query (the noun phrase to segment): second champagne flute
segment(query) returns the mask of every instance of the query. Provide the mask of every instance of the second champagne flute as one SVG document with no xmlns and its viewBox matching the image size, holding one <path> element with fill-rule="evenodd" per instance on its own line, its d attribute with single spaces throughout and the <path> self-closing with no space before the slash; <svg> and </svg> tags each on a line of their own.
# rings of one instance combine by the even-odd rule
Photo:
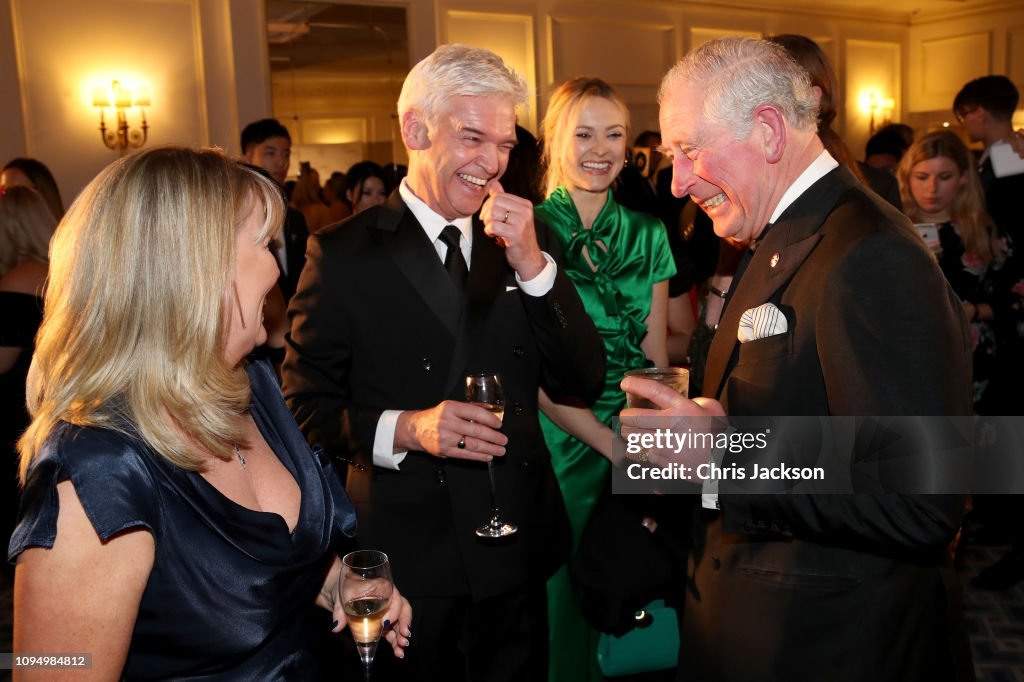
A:
<svg viewBox="0 0 1024 682">
<path fill-rule="evenodd" d="M 465 394 L 467 402 L 481 406 L 503 420 L 505 403 L 499 374 L 494 373 L 477 373 L 466 375 Z M 475 530 L 477 535 L 484 538 L 498 538 L 510 536 L 518 531 L 517 526 L 500 519 L 500 513 L 495 496 L 495 465 L 493 459 L 488 463 L 491 503 L 490 519 Z"/>
<path fill-rule="evenodd" d="M 393 590 L 393 585 L 389 562 L 386 553 L 374 550 L 358 550 L 345 555 L 343 559 L 339 587 L 343 608 L 363 666 L 365 681 L 369 682 L 373 660 L 382 629 L 382 619 L 389 605 Z"/>
</svg>

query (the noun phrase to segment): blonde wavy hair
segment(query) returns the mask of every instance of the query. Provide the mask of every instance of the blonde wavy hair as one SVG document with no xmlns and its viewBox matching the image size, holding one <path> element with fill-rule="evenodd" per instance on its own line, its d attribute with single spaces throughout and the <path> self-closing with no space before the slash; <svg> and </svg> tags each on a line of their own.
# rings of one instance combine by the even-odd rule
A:
<svg viewBox="0 0 1024 682">
<path fill-rule="evenodd" d="M 629 111 L 625 103 L 610 85 L 598 78 L 576 77 L 561 84 L 552 95 L 540 131 L 543 144 L 542 162 L 545 169 L 544 182 L 544 196 L 550 196 L 565 180 L 566 174 L 564 163 L 568 156 L 568 146 L 571 142 L 580 109 L 587 100 L 593 98 L 604 98 L 616 105 L 623 115 L 627 129 L 627 139 L 630 119 Z"/>
<path fill-rule="evenodd" d="M 56 220 L 41 195 L 31 188 L 23 186 L 12 186 L 0 189 L 0 276 L 23 261 L 33 259 L 46 263 L 48 258 L 48 245 L 56 227 Z"/>
<path fill-rule="evenodd" d="M 904 213 L 915 222 L 921 222 L 923 218 L 920 208 L 911 193 L 910 178 L 914 166 L 920 162 L 939 157 L 950 158 L 967 181 L 959 188 L 950 208 L 950 218 L 955 225 L 967 251 L 976 256 L 982 264 L 1001 263 L 1006 255 L 996 244 L 997 235 L 992 221 L 986 212 L 984 195 L 973 159 L 966 145 L 955 133 L 945 130 L 938 130 L 925 135 L 913 143 L 901 160 L 896 172 Z"/>
<path fill-rule="evenodd" d="M 259 241 L 279 231 L 285 210 L 276 183 L 227 158 L 219 149 L 155 148 L 121 159 L 101 172 L 73 204 L 54 235 L 43 320 L 27 382 L 27 402 L 33 421 L 19 442 L 21 480 L 46 441 L 63 423 L 111 429 L 137 437 L 172 463 L 189 470 L 200 470 L 209 453 L 229 459 L 232 443 L 242 440 L 237 418 L 250 404 L 250 386 L 243 368 L 231 365 L 223 353 L 234 290 L 235 234 L 254 208 L 264 213 Z"/>
</svg>

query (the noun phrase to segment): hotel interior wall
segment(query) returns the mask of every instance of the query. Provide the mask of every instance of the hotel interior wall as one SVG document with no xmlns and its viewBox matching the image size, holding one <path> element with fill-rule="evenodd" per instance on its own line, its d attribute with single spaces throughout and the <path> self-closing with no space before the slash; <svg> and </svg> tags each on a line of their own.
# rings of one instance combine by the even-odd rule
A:
<svg viewBox="0 0 1024 682">
<path fill-rule="evenodd" d="M 150 127 L 146 147 L 165 143 L 214 144 L 236 152 L 240 110 L 269 113 L 266 45 L 261 33 L 263 22 L 254 2 L 191 0 L 89 0 L 9 0 L 0 5 L 0 68 L 0 110 L 6 131 L 0 138 L 0 159 L 22 154 L 38 158 L 53 169 L 67 204 L 99 170 L 118 157 L 118 152 L 107 149 L 99 139 L 97 110 L 91 106 L 91 93 L 95 87 L 109 87 L 111 80 L 148 86 L 152 105 L 145 110 Z M 134 108 L 128 114 L 129 125 L 137 125 L 140 113 Z M 112 110 L 107 110 L 107 124 L 112 123 Z M 18 132 L 9 138 L 7 132 L 14 127 Z M 12 61 L 17 68 L 5 68 Z"/>
<path fill-rule="evenodd" d="M 689 49 L 717 35 L 803 33 L 819 41 L 837 67 L 847 104 L 837 125 L 857 155 L 868 137 L 868 115 L 856 106 L 859 89 L 872 88 L 895 100 L 893 117 L 928 126 L 946 116 L 955 93 L 965 80 L 990 73 L 1005 73 L 1024 89 L 1024 7 L 1015 1 L 972 2 L 969 9 L 923 10 L 913 15 L 891 11 L 848 11 L 821 8 L 832 5 L 799 1 L 739 9 L 676 0 L 618 1 L 501 0 L 484 4 L 471 0 L 365 0 L 361 3 L 407 6 L 410 60 L 414 63 L 443 41 L 454 39 L 494 48 L 523 69 L 537 88 L 536 113 L 525 120 L 534 128 L 553 85 L 584 72 L 605 77 L 624 95 L 631 107 L 635 130 L 657 127 L 656 89 L 661 75 Z M 91 89 L 117 78 L 142 80 L 151 93 L 149 146 L 162 143 L 217 144 L 236 154 L 238 133 L 244 123 L 273 113 L 262 2 L 254 0 L 2 0 L 0 6 L 0 159 L 29 154 L 52 166 L 68 201 L 94 174 L 118 155 L 100 143 L 96 110 L 90 106 Z M 390 128 L 374 123 L 394 111 L 393 95 L 382 89 L 375 112 L 365 113 L 370 145 L 388 142 Z"/>
</svg>

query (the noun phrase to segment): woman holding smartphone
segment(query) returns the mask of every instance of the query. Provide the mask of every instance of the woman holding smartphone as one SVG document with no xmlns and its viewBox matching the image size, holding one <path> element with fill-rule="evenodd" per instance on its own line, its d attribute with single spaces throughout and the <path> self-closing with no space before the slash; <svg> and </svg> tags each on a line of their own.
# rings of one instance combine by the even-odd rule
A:
<svg viewBox="0 0 1024 682">
<path fill-rule="evenodd" d="M 974 404 L 978 414 L 1007 414 L 1007 388 L 1000 387 L 999 377 L 1007 373 L 1002 364 L 1020 345 L 1018 325 L 1022 318 L 1024 279 L 1013 258 L 1013 245 L 1007 236 L 998 231 L 984 209 L 985 203 L 974 163 L 964 143 L 951 131 L 936 131 L 926 135 L 914 143 L 902 160 L 897 172 L 904 211 L 919 227 L 919 233 L 937 229 L 939 246 L 938 261 L 947 279 L 963 302 L 965 314 L 969 321 L 974 345 Z"/>
</svg>

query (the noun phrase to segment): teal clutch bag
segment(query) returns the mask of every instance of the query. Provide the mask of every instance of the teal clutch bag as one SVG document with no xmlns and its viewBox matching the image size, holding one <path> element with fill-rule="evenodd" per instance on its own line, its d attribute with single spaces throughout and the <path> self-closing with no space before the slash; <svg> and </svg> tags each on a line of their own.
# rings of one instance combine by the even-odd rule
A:
<svg viewBox="0 0 1024 682">
<path fill-rule="evenodd" d="M 679 643 L 678 618 L 675 609 L 667 606 L 663 600 L 654 600 L 634 615 L 638 625 L 620 637 L 603 632 L 599 639 L 597 654 L 598 663 L 604 677 L 613 677 L 674 668 L 678 663 Z"/>
</svg>

